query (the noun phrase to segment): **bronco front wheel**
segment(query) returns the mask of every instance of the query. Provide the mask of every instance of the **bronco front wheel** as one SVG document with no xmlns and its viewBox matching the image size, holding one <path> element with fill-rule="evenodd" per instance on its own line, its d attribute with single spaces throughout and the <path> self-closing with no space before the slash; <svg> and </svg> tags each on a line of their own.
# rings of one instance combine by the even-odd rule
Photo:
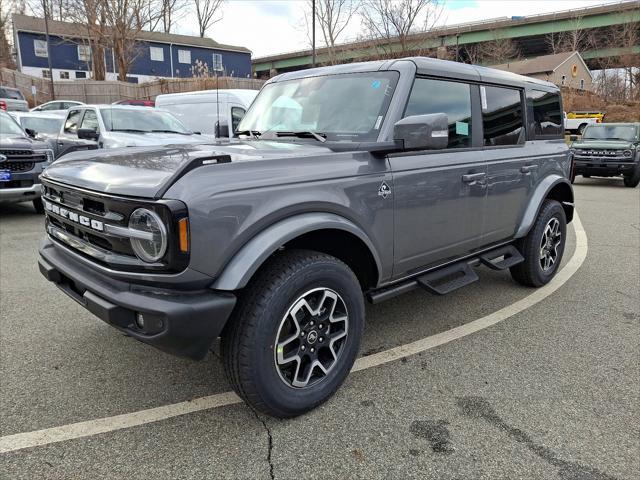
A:
<svg viewBox="0 0 640 480">
<path fill-rule="evenodd" d="M 330 398 L 347 376 L 356 358 L 364 325 L 364 304 L 359 282 L 349 267 L 334 257 L 313 251 L 295 250 L 276 255 L 261 269 L 240 296 L 238 306 L 222 337 L 222 355 L 227 375 L 235 391 L 255 409 L 276 417 L 293 417 L 312 409 Z"/>
</svg>

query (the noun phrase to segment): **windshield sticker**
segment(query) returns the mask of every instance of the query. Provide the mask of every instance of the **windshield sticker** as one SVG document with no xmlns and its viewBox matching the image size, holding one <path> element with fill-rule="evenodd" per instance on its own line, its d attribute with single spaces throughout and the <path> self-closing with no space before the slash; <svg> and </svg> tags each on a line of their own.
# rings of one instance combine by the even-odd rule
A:
<svg viewBox="0 0 640 480">
<path fill-rule="evenodd" d="M 379 89 L 380 88 L 382 84 L 380 80 L 374 80 L 371 84 L 371 88 L 375 89 Z"/>
<path fill-rule="evenodd" d="M 456 128 L 456 134 L 463 135 L 468 135 L 468 123 L 464 122 L 456 122 L 455 126 Z"/>
<path fill-rule="evenodd" d="M 376 130 L 378 130 L 380 127 L 383 117 L 381 114 L 377 119 L 374 128 Z"/>
</svg>

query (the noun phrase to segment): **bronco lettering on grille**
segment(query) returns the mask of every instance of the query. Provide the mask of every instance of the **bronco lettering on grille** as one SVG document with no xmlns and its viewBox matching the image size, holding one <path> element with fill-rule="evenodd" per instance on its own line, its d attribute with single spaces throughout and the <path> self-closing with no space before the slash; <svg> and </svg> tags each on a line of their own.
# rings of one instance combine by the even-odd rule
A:
<svg viewBox="0 0 640 480">
<path fill-rule="evenodd" d="M 103 222 L 96 220 L 90 218 L 72 211 L 66 208 L 61 207 L 46 200 L 43 200 L 44 205 L 46 210 L 60 216 L 73 222 L 100 232 L 104 231 L 104 226 Z"/>
</svg>

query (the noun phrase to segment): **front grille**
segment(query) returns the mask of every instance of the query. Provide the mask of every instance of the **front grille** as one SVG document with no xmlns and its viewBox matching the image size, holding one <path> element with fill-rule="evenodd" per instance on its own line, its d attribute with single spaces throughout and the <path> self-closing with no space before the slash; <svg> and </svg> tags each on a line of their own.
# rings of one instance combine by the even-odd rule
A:
<svg viewBox="0 0 640 480">
<path fill-rule="evenodd" d="M 47 156 L 46 152 L 41 151 L 35 152 L 29 149 L 0 149 L 0 154 L 6 156 L 9 161 L 21 161 L 42 162 L 47 161 Z"/>
<path fill-rule="evenodd" d="M 31 161 L 19 162 L 13 161 L 4 162 L 0 163 L 0 170 L 8 170 L 12 172 L 27 172 L 31 170 L 35 167 L 35 163 Z"/>
<path fill-rule="evenodd" d="M 630 157 L 625 157 L 622 150 L 589 149 L 578 149 L 575 153 L 577 157 L 590 158 L 597 158 L 609 160 L 609 159 L 619 161 L 630 161 L 633 159 Z"/>
<path fill-rule="evenodd" d="M 178 252 L 177 233 L 175 229 L 173 212 L 186 217 L 186 209 L 178 201 L 145 201 L 102 194 L 54 183 L 42 178 L 47 231 L 53 240 L 97 263 L 116 270 L 129 271 L 182 271 L 188 263 L 188 255 Z M 167 254 L 163 260 L 154 264 L 143 263 L 134 253 L 128 233 L 128 223 L 130 215 L 139 207 L 151 209 L 163 220 L 169 235 L 169 246 Z M 180 204 L 178 208 L 172 207 L 176 203 Z"/>
</svg>

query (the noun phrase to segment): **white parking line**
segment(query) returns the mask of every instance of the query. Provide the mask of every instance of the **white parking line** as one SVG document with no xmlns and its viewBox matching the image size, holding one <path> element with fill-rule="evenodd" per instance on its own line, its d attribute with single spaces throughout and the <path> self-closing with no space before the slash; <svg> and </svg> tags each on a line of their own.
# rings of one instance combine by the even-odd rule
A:
<svg viewBox="0 0 640 480">
<path fill-rule="evenodd" d="M 120 415 L 59 426 L 36 431 L 21 433 L 0 437 L 0 453 L 4 453 L 34 447 L 100 434 L 155 422 L 190 413 L 241 403 L 241 399 L 231 391 L 192 400 L 139 411 Z M 576 246 L 573 256 L 551 282 L 545 286 L 534 291 L 526 297 L 495 312 L 466 324 L 438 334 L 375 354 L 359 358 L 351 371 L 358 371 L 377 366 L 425 351 L 471 334 L 501 322 L 539 302 L 553 293 L 570 279 L 582 265 L 586 257 L 588 249 L 587 238 L 579 217 L 576 213 L 572 222 L 576 237 Z"/>
</svg>

